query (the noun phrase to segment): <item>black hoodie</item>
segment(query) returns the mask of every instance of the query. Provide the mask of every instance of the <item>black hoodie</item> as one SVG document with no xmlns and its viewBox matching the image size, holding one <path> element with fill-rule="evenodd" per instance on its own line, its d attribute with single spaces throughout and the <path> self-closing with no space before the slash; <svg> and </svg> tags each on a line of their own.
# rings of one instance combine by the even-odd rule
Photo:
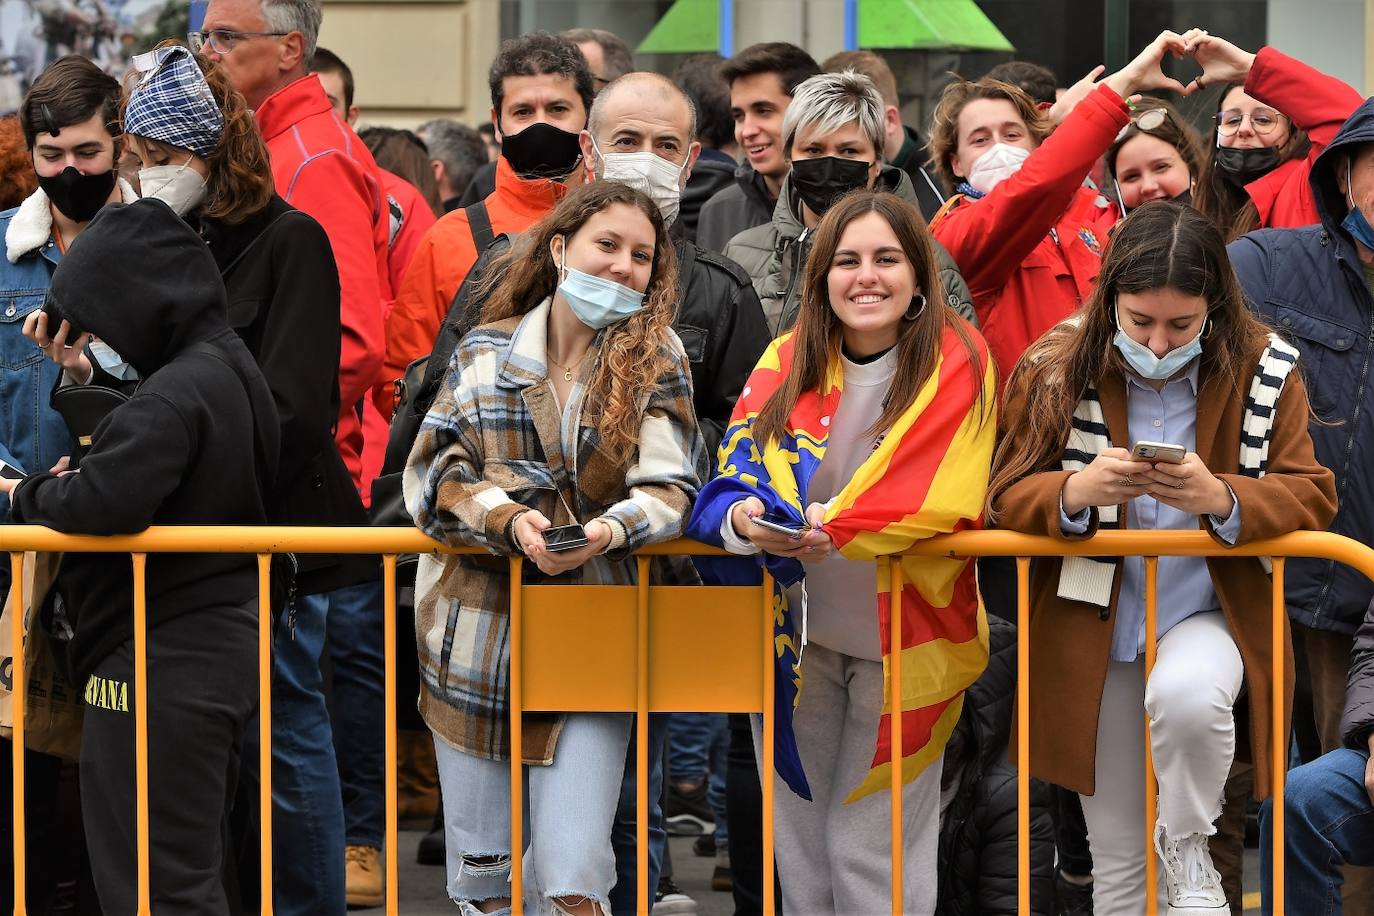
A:
<svg viewBox="0 0 1374 916">
<path fill-rule="evenodd" d="M 1317 460 L 1335 474 L 1339 511 L 1329 529 L 1364 543 L 1374 543 L 1374 476 L 1368 472 L 1374 457 L 1374 427 L 1367 418 L 1374 401 L 1374 297 L 1367 286 L 1355 242 L 1341 224 L 1348 214 L 1346 187 L 1337 175 L 1345 161 L 1362 147 L 1374 143 L 1374 102 L 1372 98 L 1357 108 L 1311 167 L 1309 181 L 1320 224 L 1296 229 L 1262 229 L 1237 239 L 1227 249 L 1250 304 L 1262 319 L 1297 346 L 1308 398 L 1319 421 L 1309 425 Z M 1374 590 L 1359 570 L 1328 560 L 1293 558 L 1285 568 L 1285 594 L 1291 620 L 1316 629 L 1352 635 L 1360 625 Z"/>
<path fill-rule="evenodd" d="M 144 200 L 105 207 L 75 241 L 54 274 L 49 294 L 61 313 L 105 341 L 135 367 L 143 381 L 130 400 L 112 412 L 96 429 L 80 472 L 58 477 L 45 473 L 29 477 L 13 492 L 14 521 L 47 526 L 66 533 L 105 535 L 136 533 L 152 525 L 251 525 L 264 523 L 263 495 L 276 470 L 279 425 L 271 394 L 247 348 L 227 324 L 224 289 L 216 263 L 197 234 L 160 200 Z M 79 686 L 103 657 L 132 637 L 132 581 L 128 554 L 67 554 L 63 560 L 56 589 L 75 625 L 68 659 Z M 192 611 L 256 606 L 256 563 L 251 555 L 150 554 L 147 569 L 148 627 Z"/>
</svg>

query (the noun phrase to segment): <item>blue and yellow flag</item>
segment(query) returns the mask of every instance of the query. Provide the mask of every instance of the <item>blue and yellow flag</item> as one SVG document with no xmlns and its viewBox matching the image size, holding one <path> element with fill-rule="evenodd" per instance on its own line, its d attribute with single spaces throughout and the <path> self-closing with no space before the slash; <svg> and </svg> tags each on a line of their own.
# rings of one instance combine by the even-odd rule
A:
<svg viewBox="0 0 1374 916">
<path fill-rule="evenodd" d="M 923 537 L 980 527 L 995 436 L 996 371 L 980 336 L 969 327 L 979 358 L 975 364 L 954 329 L 946 327 L 935 369 L 917 396 L 829 506 L 823 528 L 844 557 L 861 562 L 902 551 Z M 879 633 L 884 654 L 885 696 L 872 769 L 848 799 L 854 800 L 891 785 L 891 716 L 895 707 L 903 718 L 903 745 L 899 753 L 905 783 L 915 779 L 942 751 L 960 715 L 964 690 L 980 675 L 987 661 L 987 626 L 976 586 L 973 562 L 966 559 L 902 557 L 905 584 L 901 595 L 902 679 L 899 704 L 894 705 L 890 671 L 891 596 L 888 582 L 875 574 Z M 753 423 L 769 398 L 786 378 L 794 352 L 791 334 L 774 340 L 747 381 L 719 449 L 719 475 L 701 491 L 688 530 L 690 537 L 719 546 L 721 521 L 734 503 L 750 495 L 801 523 L 810 482 L 825 455 L 829 423 L 842 398 L 843 371 L 835 356 L 820 390 L 803 393 L 790 415 L 783 442 L 759 443 L 752 437 Z M 804 578 L 805 568 L 797 560 L 762 555 L 746 558 L 698 558 L 707 580 L 722 584 L 757 584 L 761 561 L 775 577 L 775 764 L 779 776 L 801 797 L 811 798 L 792 729 L 792 712 L 802 691 L 798 616 L 788 606 L 784 589 Z"/>
</svg>

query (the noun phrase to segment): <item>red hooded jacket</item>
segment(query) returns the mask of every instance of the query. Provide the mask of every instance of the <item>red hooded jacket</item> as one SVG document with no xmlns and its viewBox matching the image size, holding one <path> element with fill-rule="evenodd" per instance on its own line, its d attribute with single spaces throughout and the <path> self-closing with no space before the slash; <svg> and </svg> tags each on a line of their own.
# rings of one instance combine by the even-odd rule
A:
<svg viewBox="0 0 1374 916">
<path fill-rule="evenodd" d="M 379 170 L 366 146 L 332 109 L 317 76 L 312 74 L 297 80 L 268 97 L 255 111 L 256 120 L 268 146 L 277 193 L 289 203 L 313 217 L 325 230 L 333 250 L 340 281 L 341 350 L 339 379 L 340 413 L 334 439 L 361 495 L 371 490 L 362 470 L 363 433 L 358 408 L 380 371 L 384 354 L 384 308 L 391 295 L 387 269 L 389 214 Z"/>
<path fill-rule="evenodd" d="M 1292 228 L 1320 222 L 1309 183 L 1311 165 L 1336 135 L 1342 125 L 1364 101 L 1363 97 L 1352 87 L 1270 47 L 1259 50 L 1243 89 L 1247 94 L 1289 116 L 1293 126 L 1307 132 L 1312 147 L 1305 158 L 1289 160 L 1245 187 L 1259 214 L 1258 228 Z"/>
<path fill-rule="evenodd" d="M 1116 208 L 1097 191 L 1084 186 L 1085 177 L 1130 118 L 1123 100 L 1104 84 L 1083 99 L 1014 174 L 997 184 L 985 197 L 976 200 L 963 195 L 952 199 L 932 223 L 933 236 L 950 252 L 969 287 L 982 331 L 1005 382 L 1021 353 L 1042 334 L 1075 310 L 1092 290 L 1109 230 L 1118 217 Z"/>
</svg>

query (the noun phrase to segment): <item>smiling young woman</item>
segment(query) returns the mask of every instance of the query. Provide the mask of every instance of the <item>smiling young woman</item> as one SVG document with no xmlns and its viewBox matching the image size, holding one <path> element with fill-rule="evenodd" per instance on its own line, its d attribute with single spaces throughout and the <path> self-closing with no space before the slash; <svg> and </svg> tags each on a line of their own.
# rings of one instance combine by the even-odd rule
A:
<svg viewBox="0 0 1374 916">
<path fill-rule="evenodd" d="M 797 328 L 772 343 L 744 388 L 724 440 L 731 447 L 720 459 L 720 475 L 703 489 L 689 525 L 690 536 L 724 547 L 738 557 L 701 564 L 705 577 L 726 584 L 758 583 L 760 560 L 779 582 L 776 766 L 787 786 L 776 789 L 777 859 L 785 910 L 797 913 L 871 913 L 890 907 L 887 846 L 891 757 L 884 664 L 889 649 L 891 597 L 885 586 L 875 595 L 872 560 L 930 535 L 978 525 L 992 447 L 997 375 L 980 336 L 945 303 L 932 240 L 916 207 L 891 193 L 858 190 L 839 198 L 820 220 L 804 274 Z M 922 671 L 923 689 L 898 690 L 900 697 L 924 696 L 927 706 L 904 708 L 906 860 L 903 912 L 934 912 L 937 888 L 923 878 L 936 870 L 942 753 L 966 689 L 985 667 L 987 632 L 970 562 L 904 558 L 903 648 L 911 650 L 916 634 L 928 634 L 921 650 L 941 653 L 940 674 Z M 856 855 L 870 866 L 860 873 L 852 867 Z"/>
</svg>

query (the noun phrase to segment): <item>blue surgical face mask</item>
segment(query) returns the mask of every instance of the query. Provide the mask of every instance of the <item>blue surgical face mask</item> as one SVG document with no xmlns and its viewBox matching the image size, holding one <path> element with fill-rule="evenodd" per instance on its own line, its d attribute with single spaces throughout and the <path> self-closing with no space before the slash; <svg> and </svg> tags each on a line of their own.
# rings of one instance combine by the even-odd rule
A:
<svg viewBox="0 0 1374 916">
<path fill-rule="evenodd" d="M 1351 174 L 1353 170 L 1353 161 L 1347 160 L 1347 199 L 1349 206 L 1349 211 L 1342 223 L 1342 227 L 1351 234 L 1355 241 L 1366 249 L 1374 251 L 1374 229 L 1360 210 L 1354 201 L 1351 186 Z"/>
<path fill-rule="evenodd" d="M 1119 315 L 1114 306 L 1114 314 L 1118 328 L 1114 343 L 1133 371 L 1144 379 L 1155 380 L 1165 380 L 1172 377 L 1201 354 L 1203 335 L 1206 329 L 1206 321 L 1196 337 L 1187 343 L 1159 357 L 1147 346 L 1131 338 L 1121 326 Z"/>
<path fill-rule="evenodd" d="M 558 289 L 579 321 L 595 330 L 603 329 L 626 319 L 643 307 L 644 294 L 616 282 L 588 274 L 566 265 L 566 251 L 564 251 L 561 265 L 562 277 Z"/>
</svg>

